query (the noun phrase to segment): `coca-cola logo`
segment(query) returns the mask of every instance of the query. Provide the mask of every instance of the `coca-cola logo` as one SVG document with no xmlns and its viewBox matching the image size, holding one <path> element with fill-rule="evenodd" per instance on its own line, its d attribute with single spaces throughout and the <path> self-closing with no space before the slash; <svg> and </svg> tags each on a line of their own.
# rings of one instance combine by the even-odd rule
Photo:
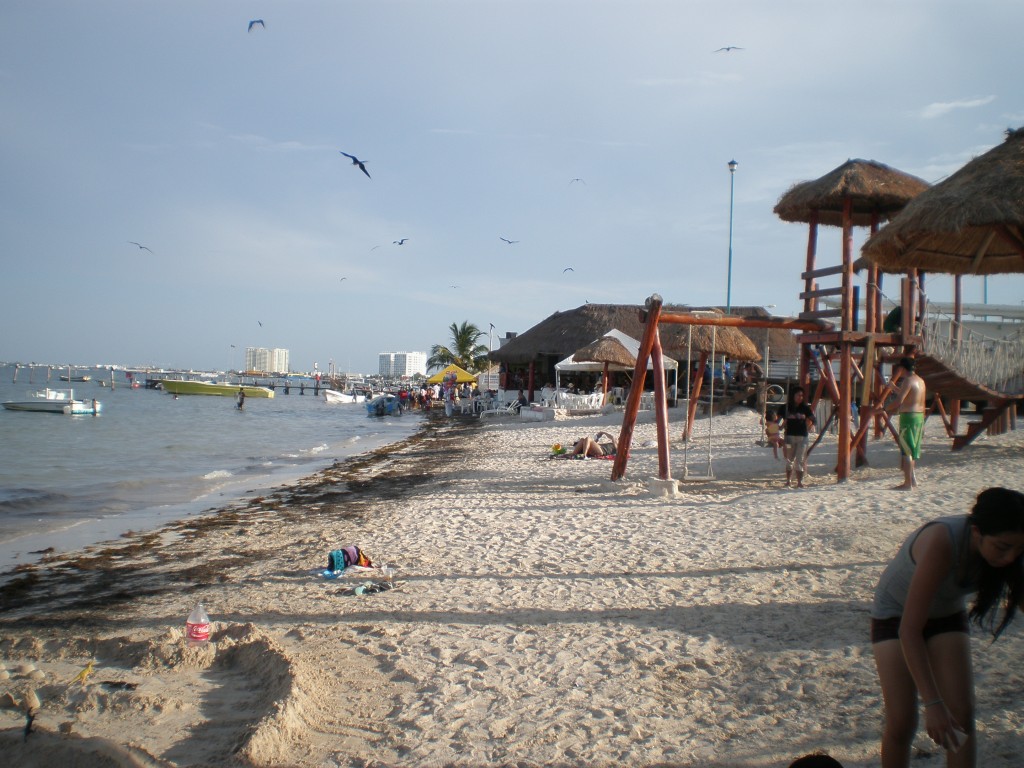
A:
<svg viewBox="0 0 1024 768">
<path fill-rule="evenodd" d="M 208 624 L 187 624 L 187 634 L 190 638 L 197 639 L 206 639 L 209 635 L 210 628 Z"/>
</svg>

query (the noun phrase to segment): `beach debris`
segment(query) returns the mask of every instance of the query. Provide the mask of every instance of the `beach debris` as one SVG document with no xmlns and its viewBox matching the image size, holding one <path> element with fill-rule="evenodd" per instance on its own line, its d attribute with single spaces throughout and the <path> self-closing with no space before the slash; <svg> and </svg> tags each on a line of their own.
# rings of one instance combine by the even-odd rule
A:
<svg viewBox="0 0 1024 768">
<path fill-rule="evenodd" d="M 344 596 L 358 596 L 378 593 L 391 590 L 397 588 L 397 583 L 393 581 L 367 581 L 360 584 L 342 589 L 339 593 Z"/>
<path fill-rule="evenodd" d="M 71 685 L 80 681 L 83 687 L 85 686 L 89 677 L 94 671 L 94 660 L 90 660 L 86 665 L 68 685 Z"/>
<path fill-rule="evenodd" d="M 41 702 L 35 690 L 30 688 L 26 691 L 23 704 L 25 711 L 33 713 L 41 708 Z"/>
<path fill-rule="evenodd" d="M 26 713 L 26 723 L 24 731 L 24 741 L 27 742 L 28 737 L 33 731 L 33 724 L 36 714 L 36 710 L 28 710 Z"/>
<path fill-rule="evenodd" d="M 138 683 L 123 681 L 105 680 L 98 683 L 100 685 L 111 690 L 133 691 L 138 688 Z"/>
<path fill-rule="evenodd" d="M 203 646 L 208 642 L 210 631 L 210 620 L 200 600 L 195 606 L 186 621 L 186 639 L 188 646 L 193 647 Z"/>
</svg>

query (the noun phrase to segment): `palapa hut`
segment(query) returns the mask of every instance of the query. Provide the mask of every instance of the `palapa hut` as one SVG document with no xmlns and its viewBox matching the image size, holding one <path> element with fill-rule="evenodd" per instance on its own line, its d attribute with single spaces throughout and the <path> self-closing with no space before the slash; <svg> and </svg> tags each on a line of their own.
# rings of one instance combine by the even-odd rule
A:
<svg viewBox="0 0 1024 768">
<path fill-rule="evenodd" d="M 531 392 L 546 381 L 554 381 L 556 364 L 614 328 L 634 338 L 641 338 L 644 328 L 640 314 L 642 307 L 638 305 L 598 304 L 585 304 L 577 308 L 555 313 L 528 330 L 523 332 L 490 354 L 491 359 L 507 367 L 529 368 L 529 382 L 524 382 Z M 716 355 L 727 355 L 741 361 L 760 359 L 755 346 L 736 328 L 720 329 L 718 333 Z M 662 347 L 682 348 L 682 361 L 686 358 L 686 331 L 677 326 L 663 329 Z M 669 356 L 681 360 L 677 355 L 666 352 Z M 685 311 L 686 307 L 676 306 L 678 310 Z"/>
<path fill-rule="evenodd" d="M 898 272 L 915 269 L 952 274 L 975 274 L 1024 273 L 1024 127 L 1008 130 L 1004 142 L 967 163 L 964 167 L 918 196 L 889 224 L 867 241 L 862 250 L 864 257 L 887 272 Z"/>
<path fill-rule="evenodd" d="M 602 374 L 601 382 L 603 398 L 602 405 L 607 401 L 610 370 L 630 371 L 635 369 L 640 342 L 616 329 L 610 329 L 602 337 L 587 345 L 556 365 L 556 387 L 558 383 L 558 376 L 562 371 L 583 370 L 600 370 Z M 665 372 L 672 371 L 674 383 L 678 384 L 678 362 L 662 353 L 662 368 Z M 653 355 L 648 362 L 648 370 L 654 370 L 654 360 Z"/>
</svg>

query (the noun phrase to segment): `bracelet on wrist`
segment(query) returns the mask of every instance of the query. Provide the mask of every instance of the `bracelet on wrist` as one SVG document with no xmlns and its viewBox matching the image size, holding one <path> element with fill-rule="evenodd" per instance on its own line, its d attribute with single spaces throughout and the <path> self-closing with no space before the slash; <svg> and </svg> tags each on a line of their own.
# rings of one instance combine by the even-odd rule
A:
<svg viewBox="0 0 1024 768">
<path fill-rule="evenodd" d="M 944 703 L 944 701 L 941 697 L 936 699 L 923 703 L 923 707 L 926 708 L 930 707 L 934 705 Z"/>
</svg>

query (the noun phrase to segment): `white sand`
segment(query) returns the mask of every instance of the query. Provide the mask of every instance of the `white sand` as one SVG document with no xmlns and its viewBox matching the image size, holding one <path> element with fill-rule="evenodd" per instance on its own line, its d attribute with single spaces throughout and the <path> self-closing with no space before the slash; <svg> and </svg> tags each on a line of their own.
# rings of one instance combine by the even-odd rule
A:
<svg viewBox="0 0 1024 768">
<path fill-rule="evenodd" d="M 9 613 L 0 629 L 0 655 L 12 678 L 0 684 L 17 698 L 30 681 L 15 668 L 30 660 L 47 678 L 31 683 L 43 700 L 37 732 L 21 743 L 22 714 L 0 709 L 0 744 L 17 765 L 53 765 L 70 749 L 97 755 L 93 765 L 201 765 L 222 761 L 265 766 L 577 765 L 786 766 L 796 756 L 825 749 L 848 767 L 876 766 L 882 707 L 867 632 L 869 601 L 880 570 L 910 529 L 933 516 L 967 511 L 979 489 L 992 485 L 1019 486 L 1024 431 L 979 440 L 966 451 L 952 453 L 937 418 L 930 419 L 916 493 L 889 490 L 902 479 L 892 441 L 870 443 L 870 464 L 842 486 L 834 483 L 835 439 L 829 436 L 810 458 L 810 488 L 782 489 L 783 464 L 760 446 L 757 417 L 745 409 L 714 420 L 709 479 L 708 420 L 699 421 L 686 457 L 690 475 L 673 499 L 653 489 L 658 464 L 651 413 L 637 427 L 626 481 L 610 482 L 611 461 L 547 460 L 551 445 L 605 428 L 617 435 L 621 414 L 536 424 L 496 420 L 465 438 L 467 451 L 453 456 L 445 472 L 393 499 L 378 498 L 364 515 L 326 525 L 317 511 L 283 523 L 276 513 L 195 539 L 168 536 L 161 545 L 183 561 L 192 556 L 213 563 L 240 552 L 251 557 L 199 591 L 141 595 L 109 612 L 111 624 L 99 632 L 49 624 L 36 612 L 26 630 Z M 1024 749 L 1024 640 L 1019 619 L 994 646 L 975 636 L 981 766 L 1019 767 Z M 351 542 L 398 569 L 399 589 L 358 598 L 339 595 L 345 584 L 318 576 L 329 550 Z M 201 650 L 183 648 L 181 624 L 198 595 L 214 618 L 216 642 Z M 946 764 L 923 731 L 916 740 L 921 768 Z M 100 661 L 88 685 L 65 685 L 91 657 Z M 433 459 L 429 442 L 396 459 L 413 472 L 423 451 Z M 673 476 L 682 478 L 684 454 L 673 424 Z M 138 683 L 134 691 L 113 691 L 99 683 L 112 680 Z"/>
</svg>

